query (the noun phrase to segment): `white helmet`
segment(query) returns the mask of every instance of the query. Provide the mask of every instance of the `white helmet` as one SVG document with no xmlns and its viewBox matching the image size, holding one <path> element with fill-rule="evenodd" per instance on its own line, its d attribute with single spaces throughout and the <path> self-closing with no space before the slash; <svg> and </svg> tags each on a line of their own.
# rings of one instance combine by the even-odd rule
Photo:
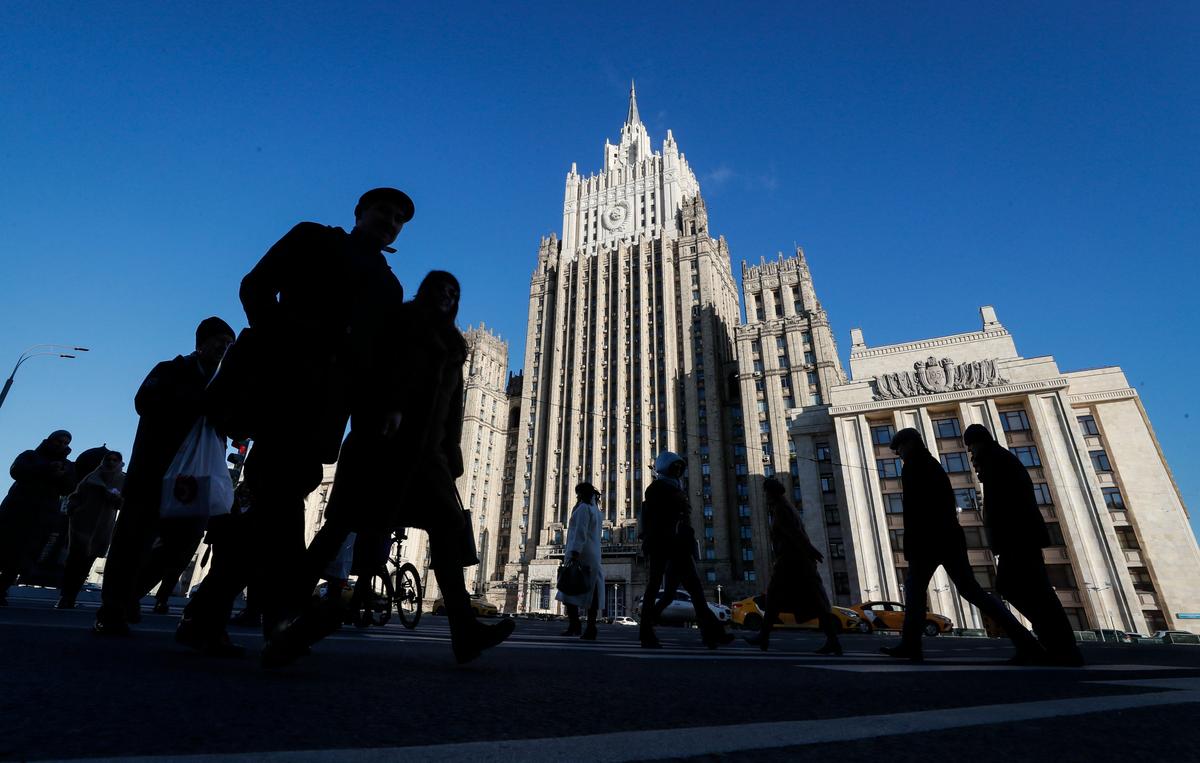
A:
<svg viewBox="0 0 1200 763">
<path fill-rule="evenodd" d="M 681 462 L 686 469 L 686 459 L 675 453 L 670 451 L 664 451 L 657 456 L 654 465 L 654 471 L 660 476 L 669 476 L 669 470 L 676 464 Z"/>
</svg>

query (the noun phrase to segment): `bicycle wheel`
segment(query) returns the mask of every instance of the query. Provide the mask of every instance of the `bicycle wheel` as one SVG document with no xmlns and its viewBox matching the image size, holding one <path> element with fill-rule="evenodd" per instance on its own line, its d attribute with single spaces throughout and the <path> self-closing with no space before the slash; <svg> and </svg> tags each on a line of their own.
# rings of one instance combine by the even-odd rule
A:
<svg viewBox="0 0 1200 763">
<path fill-rule="evenodd" d="M 419 574 L 414 565 L 410 563 L 403 563 L 397 571 L 395 585 L 395 597 L 396 607 L 401 623 L 407 628 L 412 629 L 416 628 L 422 614 L 423 588 Z"/>
</svg>

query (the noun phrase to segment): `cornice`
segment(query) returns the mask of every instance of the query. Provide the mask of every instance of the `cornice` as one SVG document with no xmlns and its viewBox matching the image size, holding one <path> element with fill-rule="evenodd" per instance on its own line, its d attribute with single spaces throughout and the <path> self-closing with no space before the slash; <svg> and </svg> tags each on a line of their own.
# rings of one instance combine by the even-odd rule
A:
<svg viewBox="0 0 1200 763">
<path fill-rule="evenodd" d="M 1123 389 L 1101 391 L 1101 392 L 1082 393 L 1068 396 L 1068 402 L 1073 403 L 1083 403 L 1101 401 L 1109 401 L 1127 399 L 1132 399 L 1138 397 L 1137 391 L 1132 388 L 1121 388 Z"/>
<path fill-rule="evenodd" d="M 1016 394 L 1060 390 L 1069 386 L 1069 382 L 1064 376 L 1051 379 L 935 394 L 834 406 L 830 408 L 830 414 L 836 416 L 841 414 L 914 407 L 956 401 L 997 397 Z"/>
<path fill-rule="evenodd" d="M 861 350 L 851 350 L 850 360 L 905 353 L 912 351 L 952 346 L 976 341 L 1010 336 L 1009 332 L 1003 328 L 994 330 L 974 332 L 918 341 L 904 344 L 891 345 Z"/>
</svg>

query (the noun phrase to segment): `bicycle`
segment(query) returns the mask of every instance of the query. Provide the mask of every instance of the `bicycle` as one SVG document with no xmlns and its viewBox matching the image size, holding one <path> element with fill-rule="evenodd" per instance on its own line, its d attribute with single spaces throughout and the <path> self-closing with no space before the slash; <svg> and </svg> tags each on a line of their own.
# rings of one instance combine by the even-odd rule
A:
<svg viewBox="0 0 1200 763">
<path fill-rule="evenodd" d="M 400 553 L 406 534 L 402 531 L 394 531 L 388 554 L 388 558 L 369 583 L 371 598 L 366 607 L 370 612 L 375 623 L 381 626 L 390 621 L 393 608 L 398 615 L 403 626 L 409 629 L 415 629 L 422 615 L 424 589 L 418 570 L 413 564 L 404 560 Z"/>
</svg>

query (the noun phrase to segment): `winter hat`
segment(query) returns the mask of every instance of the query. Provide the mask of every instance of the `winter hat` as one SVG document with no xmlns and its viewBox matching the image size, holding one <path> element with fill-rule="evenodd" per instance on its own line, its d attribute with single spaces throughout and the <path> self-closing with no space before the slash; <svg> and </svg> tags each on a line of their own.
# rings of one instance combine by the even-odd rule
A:
<svg viewBox="0 0 1200 763">
<path fill-rule="evenodd" d="M 231 338 L 235 337 L 236 333 L 225 321 L 218 317 L 212 316 L 201 321 L 196 330 L 196 343 L 197 347 L 213 336 L 227 336 Z"/>
<path fill-rule="evenodd" d="M 919 432 L 913 428 L 905 428 L 896 433 L 891 439 L 890 446 L 893 451 L 898 451 L 901 445 L 909 442 L 913 442 L 923 447 L 924 441 Z"/>
<path fill-rule="evenodd" d="M 682 463 L 686 468 L 686 459 L 675 453 L 670 451 L 664 451 L 657 456 L 654 465 L 654 469 L 656 473 L 663 476 L 667 476 L 670 469 L 677 463 Z"/>
<path fill-rule="evenodd" d="M 576 485 L 574 489 L 577 496 L 578 497 L 583 500 L 588 500 L 592 498 L 592 496 L 600 494 L 598 490 L 589 482 L 584 481 Z"/>
<path fill-rule="evenodd" d="M 984 443 L 994 441 L 993 436 L 987 428 L 980 424 L 973 424 L 968 426 L 963 435 L 963 443 L 969 446 L 975 443 Z"/>
<path fill-rule="evenodd" d="M 50 440 L 58 438 L 64 437 L 68 440 L 73 439 L 71 433 L 66 430 L 55 430 L 47 436 L 46 440 Z"/>
</svg>

